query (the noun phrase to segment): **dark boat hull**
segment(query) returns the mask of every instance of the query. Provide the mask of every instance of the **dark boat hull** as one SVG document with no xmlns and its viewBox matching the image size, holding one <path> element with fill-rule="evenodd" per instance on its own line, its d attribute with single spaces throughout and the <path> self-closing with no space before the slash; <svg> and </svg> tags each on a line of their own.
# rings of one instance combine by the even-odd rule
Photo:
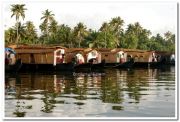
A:
<svg viewBox="0 0 180 122">
<path fill-rule="evenodd" d="M 104 68 L 104 64 L 105 64 L 103 61 L 102 63 L 92 64 L 93 63 L 88 63 L 76 65 L 74 67 L 74 71 L 77 72 L 94 72 L 99 71 L 97 72 L 102 72 Z"/>
<path fill-rule="evenodd" d="M 56 64 L 56 66 L 53 66 L 53 64 L 27 64 L 23 63 L 23 65 L 21 69 L 21 71 L 63 71 L 78 72 L 89 72 L 94 71 L 100 69 L 102 70 L 104 65 L 104 63 L 94 64 L 88 63 L 76 65 L 72 63 L 68 63 Z"/>
<path fill-rule="evenodd" d="M 50 71 L 54 70 L 54 68 L 52 64 L 31 64 L 23 63 L 22 67 L 20 71 L 29 71 L 27 72 L 31 71 L 33 72 L 36 71 Z"/>
<path fill-rule="evenodd" d="M 14 65 L 5 65 L 5 72 L 18 72 L 20 69 L 22 65 L 22 63 L 21 59 L 18 59 Z"/>
<path fill-rule="evenodd" d="M 58 64 L 55 66 L 54 67 L 56 71 L 74 71 L 74 64 L 72 63 L 61 63 L 63 64 Z"/>
<path fill-rule="evenodd" d="M 160 61 L 162 62 L 135 62 L 133 66 L 133 68 L 162 68 L 167 66 L 168 65 L 172 65 L 172 66 L 176 64 L 174 63 L 172 63 L 168 62 L 170 63 L 166 62 Z"/>
<path fill-rule="evenodd" d="M 127 62 L 120 64 L 116 64 L 118 65 L 114 66 L 114 68 L 123 69 L 128 68 L 126 69 L 131 68 L 132 68 L 134 64 L 134 61 L 127 61 Z"/>
<path fill-rule="evenodd" d="M 21 71 L 73 71 L 73 66 L 75 66 L 71 63 L 67 63 L 57 64 L 56 65 L 55 67 L 53 64 L 29 64 L 23 63 L 23 65 L 21 69 Z"/>
</svg>

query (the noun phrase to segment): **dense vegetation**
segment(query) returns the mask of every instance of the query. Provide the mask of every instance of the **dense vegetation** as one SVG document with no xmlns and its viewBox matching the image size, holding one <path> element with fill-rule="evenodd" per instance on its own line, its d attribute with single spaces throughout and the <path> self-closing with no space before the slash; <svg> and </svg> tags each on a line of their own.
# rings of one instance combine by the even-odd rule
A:
<svg viewBox="0 0 180 122">
<path fill-rule="evenodd" d="M 52 11 L 46 10 L 42 13 L 42 17 L 40 17 L 42 23 L 40 23 L 39 28 L 41 31 L 41 35 L 37 34 L 37 30 L 34 25 L 32 21 L 22 22 L 21 23 L 20 18 L 25 19 L 25 11 L 26 9 L 24 4 L 12 4 L 11 7 L 12 17 L 16 17 L 16 24 L 12 27 L 5 31 L 5 44 L 39 44 L 46 45 L 55 44 L 67 47 L 93 47 L 100 48 L 104 47 L 109 48 L 124 48 L 137 49 L 148 50 L 171 51 L 175 52 L 175 34 L 168 31 L 162 36 L 158 34 L 154 36 L 151 35 L 151 31 L 146 29 L 141 26 L 139 22 L 127 25 L 127 29 L 125 30 L 123 29 L 124 21 L 121 17 L 117 17 L 113 18 L 108 22 L 103 23 L 99 30 L 86 29 L 88 28 L 81 21 L 73 28 L 69 27 L 69 26 L 64 24 L 60 24 L 55 20 L 54 15 Z"/>
</svg>

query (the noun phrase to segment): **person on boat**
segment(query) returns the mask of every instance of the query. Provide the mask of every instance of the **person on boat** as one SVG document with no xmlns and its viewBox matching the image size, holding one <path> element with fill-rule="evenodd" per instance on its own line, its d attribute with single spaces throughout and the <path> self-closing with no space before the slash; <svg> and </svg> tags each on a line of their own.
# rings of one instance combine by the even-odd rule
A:
<svg viewBox="0 0 180 122">
<path fill-rule="evenodd" d="M 16 63 L 16 59 L 15 54 L 9 51 L 6 51 L 6 53 L 5 62 L 9 65 L 14 65 Z"/>
<path fill-rule="evenodd" d="M 78 64 L 83 64 L 84 63 L 84 59 L 82 55 L 81 55 L 77 58 L 80 58 L 78 60 Z"/>
<path fill-rule="evenodd" d="M 152 55 L 152 62 L 157 62 L 157 59 L 154 52 Z"/>
<path fill-rule="evenodd" d="M 124 54 L 123 52 L 120 56 L 120 62 L 121 64 L 125 62 Z"/>
<path fill-rule="evenodd" d="M 159 56 L 158 54 L 156 57 L 157 62 L 160 62 L 161 58 L 160 54 Z"/>
<path fill-rule="evenodd" d="M 63 63 L 64 58 L 61 54 L 60 57 L 57 58 L 57 63 Z"/>
<path fill-rule="evenodd" d="M 91 58 L 91 60 L 90 58 L 88 62 L 92 64 L 97 64 L 98 62 L 96 58 Z"/>
<path fill-rule="evenodd" d="M 77 54 L 75 57 L 76 61 L 76 64 L 83 64 L 84 62 L 84 58 L 81 54 Z"/>
<path fill-rule="evenodd" d="M 5 53 L 5 64 L 8 65 L 9 65 L 9 60 L 7 50 Z"/>
</svg>

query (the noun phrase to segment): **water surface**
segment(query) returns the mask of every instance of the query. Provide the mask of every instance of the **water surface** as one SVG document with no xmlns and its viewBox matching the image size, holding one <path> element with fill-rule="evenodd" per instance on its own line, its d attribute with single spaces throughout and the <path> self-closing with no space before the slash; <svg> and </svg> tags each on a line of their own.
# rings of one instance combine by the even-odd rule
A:
<svg viewBox="0 0 180 122">
<path fill-rule="evenodd" d="M 43 72 L 39 72 L 35 73 L 29 72 L 14 74 L 6 74 L 5 85 L 5 117 L 175 117 L 175 67 L 169 67 L 165 69 L 138 69 L 128 70 L 108 69 L 101 73 L 83 73 Z"/>
</svg>

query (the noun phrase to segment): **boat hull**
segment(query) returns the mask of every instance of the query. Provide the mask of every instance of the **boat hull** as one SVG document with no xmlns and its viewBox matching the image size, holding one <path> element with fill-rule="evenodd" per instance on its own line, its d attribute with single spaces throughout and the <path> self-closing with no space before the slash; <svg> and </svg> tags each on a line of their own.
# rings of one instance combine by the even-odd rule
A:
<svg viewBox="0 0 180 122">
<path fill-rule="evenodd" d="M 170 63 L 166 62 L 160 61 L 162 62 L 135 62 L 133 66 L 133 68 L 162 68 L 167 66 L 170 65 L 174 66 L 175 64 L 176 63 L 172 63 L 168 62 Z"/>
<path fill-rule="evenodd" d="M 22 63 L 21 59 L 18 59 L 14 65 L 5 65 L 5 72 L 18 72 L 22 66 Z"/>
<path fill-rule="evenodd" d="M 104 68 L 105 63 L 103 62 L 101 63 L 94 64 L 90 63 L 86 63 L 77 65 L 74 66 L 74 71 L 77 72 L 97 72 L 95 71 L 100 72 L 101 72 L 105 69 Z"/>
<path fill-rule="evenodd" d="M 127 61 L 127 62 L 121 64 L 117 64 L 117 65 L 113 67 L 115 68 L 122 69 L 126 69 L 127 68 L 128 69 L 133 67 L 134 63 L 134 61 Z"/>
<path fill-rule="evenodd" d="M 29 64 L 23 63 L 23 65 L 21 69 L 21 71 L 73 71 L 73 66 L 75 66 L 71 63 L 67 63 L 57 64 L 56 65 L 55 67 L 53 64 Z"/>
</svg>

